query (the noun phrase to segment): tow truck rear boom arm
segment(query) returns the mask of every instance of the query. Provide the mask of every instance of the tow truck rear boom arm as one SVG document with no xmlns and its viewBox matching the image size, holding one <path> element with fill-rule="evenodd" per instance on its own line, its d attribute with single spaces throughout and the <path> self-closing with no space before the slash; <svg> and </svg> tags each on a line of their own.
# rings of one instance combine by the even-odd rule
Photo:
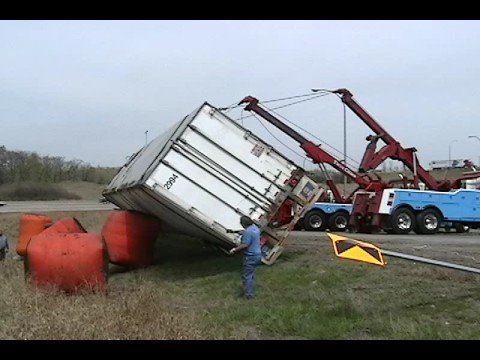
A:
<svg viewBox="0 0 480 360">
<path fill-rule="evenodd" d="M 401 161 L 406 166 L 416 175 L 414 176 L 424 182 L 429 189 L 440 191 L 447 191 L 451 189 L 452 184 L 449 180 L 438 181 L 427 171 L 419 164 L 415 154 L 416 148 L 404 148 L 360 105 L 353 99 L 353 95 L 348 89 L 339 89 L 332 92 L 340 95 L 342 102 L 364 122 L 376 135 L 366 138 L 370 141 L 359 168 L 361 172 L 371 170 L 377 167 L 388 158 Z M 376 153 L 376 143 L 378 139 L 381 139 L 387 144 Z M 414 182 L 419 182 L 415 178 Z"/>
</svg>

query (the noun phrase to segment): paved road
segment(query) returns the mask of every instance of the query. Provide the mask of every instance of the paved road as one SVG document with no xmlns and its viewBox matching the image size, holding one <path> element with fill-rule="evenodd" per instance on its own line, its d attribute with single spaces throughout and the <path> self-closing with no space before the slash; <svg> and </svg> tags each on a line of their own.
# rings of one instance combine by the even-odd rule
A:
<svg viewBox="0 0 480 360">
<path fill-rule="evenodd" d="M 351 233 L 345 232 L 336 234 L 350 238 L 363 241 L 367 241 L 379 244 L 425 244 L 429 245 L 448 244 L 459 245 L 457 244 L 468 245 L 478 245 L 480 248 L 480 231 L 473 229 L 468 232 L 460 234 L 453 231 L 449 233 L 442 232 L 432 235 L 419 235 L 412 233 L 405 235 L 388 234 L 384 233 L 369 234 Z M 324 238 L 327 236 L 327 232 L 318 232 L 296 231 L 291 233 L 298 241 L 307 240 L 313 240 L 317 237 Z"/>
<path fill-rule="evenodd" d="M 61 201 L 10 201 L 6 202 L 6 205 L 0 207 L 0 213 L 20 213 L 41 212 L 68 211 L 87 211 L 110 210 L 117 208 L 114 204 L 108 203 L 101 203 L 97 200 L 65 200 Z"/>
<path fill-rule="evenodd" d="M 336 233 L 346 237 L 371 243 L 377 246 L 381 249 L 398 252 L 440 260 L 478 267 L 480 267 L 480 231 L 473 229 L 466 233 L 459 234 L 455 232 L 448 233 L 442 232 L 432 235 L 418 235 L 413 233 L 406 235 L 397 235 L 382 233 L 373 234 L 343 233 Z M 300 249 L 308 249 L 314 251 L 320 249 L 328 249 L 332 250 L 331 242 L 328 237 L 326 232 L 316 232 L 296 231 L 291 233 L 291 236 L 287 246 Z"/>
</svg>

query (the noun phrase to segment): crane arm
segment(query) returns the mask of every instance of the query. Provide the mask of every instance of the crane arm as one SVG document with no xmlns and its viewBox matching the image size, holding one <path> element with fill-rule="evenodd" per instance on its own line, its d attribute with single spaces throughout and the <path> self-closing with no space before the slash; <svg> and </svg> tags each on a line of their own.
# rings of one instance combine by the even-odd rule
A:
<svg viewBox="0 0 480 360">
<path fill-rule="evenodd" d="M 353 94 L 349 90 L 345 89 L 338 89 L 331 92 L 340 95 L 342 102 L 348 106 L 350 110 L 352 110 L 369 128 L 388 145 L 394 144 L 398 142 L 376 121 L 360 104 L 358 104 L 353 98 Z"/>
<path fill-rule="evenodd" d="M 415 153 L 416 149 L 412 148 L 406 149 L 387 132 L 362 106 L 353 99 L 353 95 L 348 89 L 339 89 L 332 92 L 340 95 L 342 102 L 364 122 L 376 135 L 367 137 L 370 142 L 366 150 L 360 166 L 360 171 L 362 172 L 374 169 L 380 165 L 385 159 L 389 158 L 400 161 L 407 166 L 430 190 L 448 190 L 451 184 L 447 181 L 438 182 L 433 176 L 418 163 Z M 382 139 L 386 145 L 376 152 L 376 144 L 378 139 Z"/>
<path fill-rule="evenodd" d="M 254 112 L 272 124 L 298 142 L 307 155 L 315 163 L 324 163 L 328 164 L 340 172 L 346 175 L 362 187 L 367 188 L 371 185 L 371 181 L 365 175 L 357 173 L 349 167 L 316 145 L 274 116 L 258 105 L 259 100 L 251 96 L 246 96 L 239 104 L 239 105 L 247 103 L 245 110 Z"/>
</svg>

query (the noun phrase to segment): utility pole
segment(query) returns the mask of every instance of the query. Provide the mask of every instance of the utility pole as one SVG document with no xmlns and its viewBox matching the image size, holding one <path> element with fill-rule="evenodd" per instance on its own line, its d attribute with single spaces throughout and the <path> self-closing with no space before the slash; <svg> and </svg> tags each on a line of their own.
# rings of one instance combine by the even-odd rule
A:
<svg viewBox="0 0 480 360">
<path fill-rule="evenodd" d="M 344 157 L 344 165 L 347 166 L 347 136 L 346 117 L 346 108 L 345 104 L 343 104 L 344 114 L 344 125 L 343 123 L 344 128 L 343 130 L 344 132 L 343 137 L 344 137 L 343 141 L 344 141 L 343 153 Z M 347 191 L 346 192 L 347 184 L 347 177 L 345 173 L 344 176 L 344 182 L 343 195 L 345 199 L 346 195 Z"/>
<path fill-rule="evenodd" d="M 451 154 L 451 146 L 454 142 L 458 142 L 458 140 L 452 140 L 449 144 L 449 167 L 452 167 Z"/>
<path fill-rule="evenodd" d="M 469 135 L 468 138 L 474 138 L 478 140 L 480 143 L 480 138 L 477 136 L 473 135 Z M 480 166 L 480 158 L 479 156 L 479 161 L 477 166 Z"/>
<path fill-rule="evenodd" d="M 343 106 L 343 157 L 343 162 L 344 166 L 347 166 L 347 136 L 346 115 L 346 107 L 344 103 Z M 346 192 L 347 184 L 347 175 L 344 174 L 343 179 L 344 179 L 343 184 L 343 196 L 346 197 L 347 191 Z M 312 88 L 311 91 L 315 93 L 315 92 L 330 91 L 318 88 Z"/>
</svg>

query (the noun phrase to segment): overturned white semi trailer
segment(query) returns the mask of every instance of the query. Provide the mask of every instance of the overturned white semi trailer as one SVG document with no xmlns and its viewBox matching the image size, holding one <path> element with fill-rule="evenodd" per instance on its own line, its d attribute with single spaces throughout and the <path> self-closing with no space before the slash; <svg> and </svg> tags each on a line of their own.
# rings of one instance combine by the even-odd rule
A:
<svg viewBox="0 0 480 360">
<path fill-rule="evenodd" d="M 270 251 L 263 262 L 273 262 L 282 250 L 282 244 L 301 215 L 324 191 L 312 180 L 306 176 L 304 170 L 248 130 L 208 103 L 204 104 L 134 154 L 115 176 L 103 193 L 106 199 L 123 209 L 138 211 L 156 216 L 169 226 L 179 232 L 200 238 L 226 251 L 239 244 L 241 235 L 227 232 L 227 229 L 240 229 L 239 218 L 246 214 L 261 228 L 263 237 L 268 240 Z M 276 227 L 279 211 L 287 202 L 294 211 L 293 218 L 281 231 Z"/>
</svg>

